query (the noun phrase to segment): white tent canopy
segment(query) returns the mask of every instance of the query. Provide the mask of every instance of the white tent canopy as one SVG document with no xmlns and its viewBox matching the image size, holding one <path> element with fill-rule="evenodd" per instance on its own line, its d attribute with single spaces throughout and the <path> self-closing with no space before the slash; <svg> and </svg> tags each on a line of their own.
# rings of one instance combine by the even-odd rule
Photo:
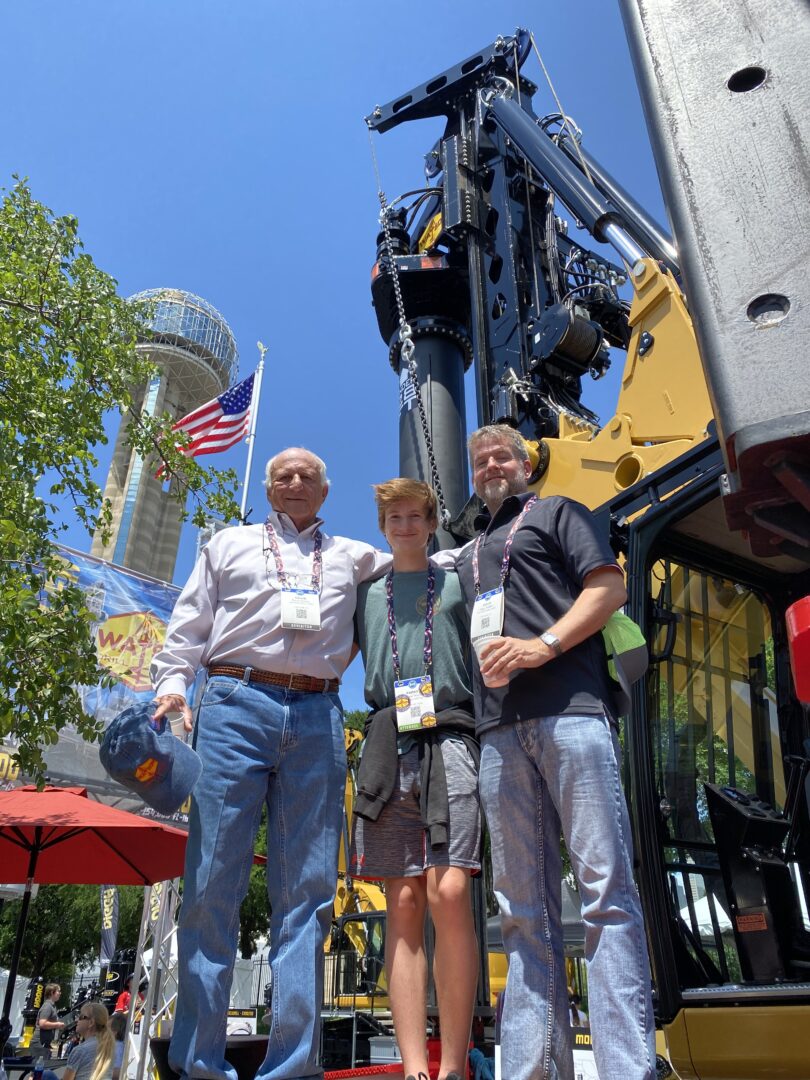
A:
<svg viewBox="0 0 810 1080">
<path fill-rule="evenodd" d="M 17 976 L 9 1014 L 9 1018 L 12 1025 L 12 1039 L 20 1034 L 23 1008 L 27 992 L 29 982 L 28 978 Z M 7 969 L 0 969 L 0 1001 L 4 1000 L 9 974 Z"/>
</svg>

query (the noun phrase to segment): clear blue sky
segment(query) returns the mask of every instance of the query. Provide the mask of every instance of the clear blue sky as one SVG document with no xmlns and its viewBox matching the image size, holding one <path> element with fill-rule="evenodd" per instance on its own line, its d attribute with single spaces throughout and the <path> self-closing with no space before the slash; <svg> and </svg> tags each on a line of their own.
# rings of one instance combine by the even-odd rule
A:
<svg viewBox="0 0 810 1080">
<path fill-rule="evenodd" d="M 615 0 L 500 0 L 413 0 L 401 5 L 363 0 L 282 4 L 266 0 L 77 0 L 28 0 L 4 7 L 0 99 L 4 103 L 0 161 L 0 186 L 9 187 L 13 172 L 29 177 L 33 194 L 59 213 L 76 214 L 86 249 L 119 282 L 122 295 L 166 285 L 199 293 L 223 313 L 237 338 L 242 378 L 255 368 L 257 339 L 269 346 L 250 498 L 256 521 L 264 514 L 263 461 L 283 446 L 302 443 L 326 458 L 333 487 L 323 510 L 330 531 L 379 542 L 369 485 L 397 474 L 397 384 L 376 326 L 369 289 L 379 206 L 364 117 L 376 104 L 388 101 L 520 25 L 532 30 L 566 112 L 583 128 L 586 147 L 661 221 L 665 217 L 618 9 Z M 423 184 L 423 156 L 441 132 L 443 121 L 423 121 L 374 138 L 388 198 Z M 606 420 L 613 414 L 619 367 L 606 380 L 589 386 L 586 402 Z M 542 86 L 534 102 L 538 114 L 556 110 L 534 57 L 523 70 Z M 183 538 L 175 579 L 185 581 L 194 559 L 195 533 L 188 527 Z M 363 706 L 359 663 L 346 674 L 344 705 Z M 245 444 L 211 461 L 244 472 Z M 76 528 L 66 542 L 87 551 L 90 541 Z M 109 455 L 98 472 L 103 484 Z"/>
</svg>

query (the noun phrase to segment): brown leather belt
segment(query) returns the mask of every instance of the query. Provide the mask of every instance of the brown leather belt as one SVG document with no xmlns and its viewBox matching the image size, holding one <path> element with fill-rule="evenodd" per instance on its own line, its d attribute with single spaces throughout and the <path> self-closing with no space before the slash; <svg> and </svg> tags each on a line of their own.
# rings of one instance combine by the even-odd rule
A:
<svg viewBox="0 0 810 1080">
<path fill-rule="evenodd" d="M 339 680 L 318 678 L 299 674 L 282 674 L 226 663 L 215 663 L 208 666 L 209 675 L 220 675 L 231 676 L 246 681 L 282 687 L 292 691 L 319 693 L 325 692 L 334 693 L 339 690 Z"/>
</svg>

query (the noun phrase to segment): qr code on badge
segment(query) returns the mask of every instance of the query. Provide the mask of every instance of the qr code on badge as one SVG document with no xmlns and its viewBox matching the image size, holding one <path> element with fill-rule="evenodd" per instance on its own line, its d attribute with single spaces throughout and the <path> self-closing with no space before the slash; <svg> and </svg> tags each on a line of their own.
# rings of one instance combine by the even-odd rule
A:
<svg viewBox="0 0 810 1080">
<path fill-rule="evenodd" d="M 488 629 L 490 622 L 490 616 L 485 616 L 481 618 L 481 625 L 480 623 L 482 629 Z"/>
<path fill-rule="evenodd" d="M 302 607 L 298 607 L 300 608 L 296 608 L 296 618 L 302 620 L 306 620 L 306 609 Z"/>
</svg>

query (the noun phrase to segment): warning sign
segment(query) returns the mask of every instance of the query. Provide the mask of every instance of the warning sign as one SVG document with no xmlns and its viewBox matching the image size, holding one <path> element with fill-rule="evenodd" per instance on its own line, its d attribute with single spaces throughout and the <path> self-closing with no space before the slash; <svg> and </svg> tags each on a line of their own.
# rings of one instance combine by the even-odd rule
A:
<svg viewBox="0 0 810 1080">
<path fill-rule="evenodd" d="M 764 931 L 768 929 L 766 916 L 763 911 L 754 913 L 736 916 L 736 924 L 737 930 L 741 933 L 746 933 Z"/>
</svg>

